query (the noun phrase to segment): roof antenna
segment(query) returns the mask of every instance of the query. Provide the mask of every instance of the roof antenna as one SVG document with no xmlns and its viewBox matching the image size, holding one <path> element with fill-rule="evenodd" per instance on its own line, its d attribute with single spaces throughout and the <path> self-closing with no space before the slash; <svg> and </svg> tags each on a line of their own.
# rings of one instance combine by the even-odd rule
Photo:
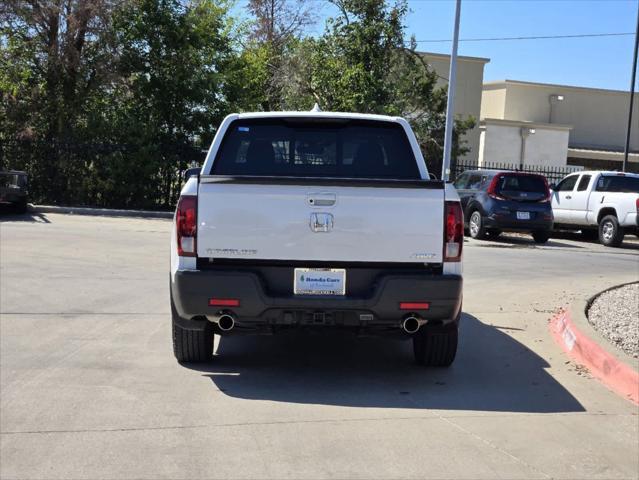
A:
<svg viewBox="0 0 639 480">
<path fill-rule="evenodd" d="M 312 109 L 311 108 L 311 112 L 320 112 L 322 111 L 319 106 L 317 102 L 316 101 Z"/>
</svg>

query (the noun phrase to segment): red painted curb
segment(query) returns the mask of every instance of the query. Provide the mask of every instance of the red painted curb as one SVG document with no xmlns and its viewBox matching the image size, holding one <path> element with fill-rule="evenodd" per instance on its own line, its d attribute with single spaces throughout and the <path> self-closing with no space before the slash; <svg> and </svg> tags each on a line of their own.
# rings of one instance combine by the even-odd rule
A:
<svg viewBox="0 0 639 480">
<path fill-rule="evenodd" d="M 617 393 L 629 399 L 634 403 L 639 405 L 639 374 L 630 366 L 620 361 L 577 328 L 572 320 L 570 310 L 564 310 L 553 316 L 550 321 L 549 328 L 555 340 L 568 355 L 578 363 L 587 367 L 592 375 Z"/>
</svg>

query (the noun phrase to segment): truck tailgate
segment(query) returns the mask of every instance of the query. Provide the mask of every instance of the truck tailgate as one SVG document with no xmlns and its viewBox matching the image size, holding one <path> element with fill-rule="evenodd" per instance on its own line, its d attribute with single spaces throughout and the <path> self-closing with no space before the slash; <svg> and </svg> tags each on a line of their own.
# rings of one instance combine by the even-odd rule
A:
<svg viewBox="0 0 639 480">
<path fill-rule="evenodd" d="M 404 187 L 324 185 L 270 182 L 266 178 L 262 184 L 222 182 L 202 177 L 198 193 L 198 226 L 197 253 L 199 257 L 296 261 L 385 262 L 409 262 L 438 263 L 442 261 L 444 190 L 440 188 L 424 188 L 415 182 Z"/>
</svg>

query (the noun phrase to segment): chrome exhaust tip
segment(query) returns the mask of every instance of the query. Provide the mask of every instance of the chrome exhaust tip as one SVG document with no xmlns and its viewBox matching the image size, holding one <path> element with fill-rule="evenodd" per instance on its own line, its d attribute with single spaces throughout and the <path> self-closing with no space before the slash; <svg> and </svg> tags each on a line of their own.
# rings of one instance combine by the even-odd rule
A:
<svg viewBox="0 0 639 480">
<path fill-rule="evenodd" d="M 229 331 L 233 329 L 235 325 L 235 320 L 233 315 L 226 313 L 219 316 L 217 323 L 220 330 L 225 332 Z"/>
<path fill-rule="evenodd" d="M 231 313 L 225 312 L 214 316 L 207 316 L 207 319 L 211 322 L 216 324 L 221 331 L 227 332 L 233 329 L 235 325 L 235 316 Z"/>
<path fill-rule="evenodd" d="M 409 334 L 415 334 L 423 324 L 427 323 L 427 320 L 421 319 L 415 316 L 410 315 L 405 317 L 401 324 L 404 331 Z"/>
</svg>

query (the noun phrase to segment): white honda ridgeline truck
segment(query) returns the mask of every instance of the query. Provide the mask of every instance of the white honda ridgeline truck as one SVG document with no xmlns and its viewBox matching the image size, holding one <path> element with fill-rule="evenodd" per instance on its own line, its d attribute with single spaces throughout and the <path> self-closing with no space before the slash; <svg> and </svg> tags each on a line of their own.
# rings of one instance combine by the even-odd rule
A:
<svg viewBox="0 0 639 480">
<path fill-rule="evenodd" d="M 455 358 L 462 303 L 462 273 L 463 219 L 458 195 L 452 185 L 431 179 L 410 124 L 401 118 L 373 115 L 321 112 L 229 114 L 218 130 L 199 175 L 190 177 L 181 192 L 172 233 L 170 286 L 174 353 L 179 362 L 206 361 L 212 359 L 214 334 L 275 332 L 293 327 L 333 328 L 412 339 L 417 363 L 433 366 L 449 366 Z"/>
</svg>

